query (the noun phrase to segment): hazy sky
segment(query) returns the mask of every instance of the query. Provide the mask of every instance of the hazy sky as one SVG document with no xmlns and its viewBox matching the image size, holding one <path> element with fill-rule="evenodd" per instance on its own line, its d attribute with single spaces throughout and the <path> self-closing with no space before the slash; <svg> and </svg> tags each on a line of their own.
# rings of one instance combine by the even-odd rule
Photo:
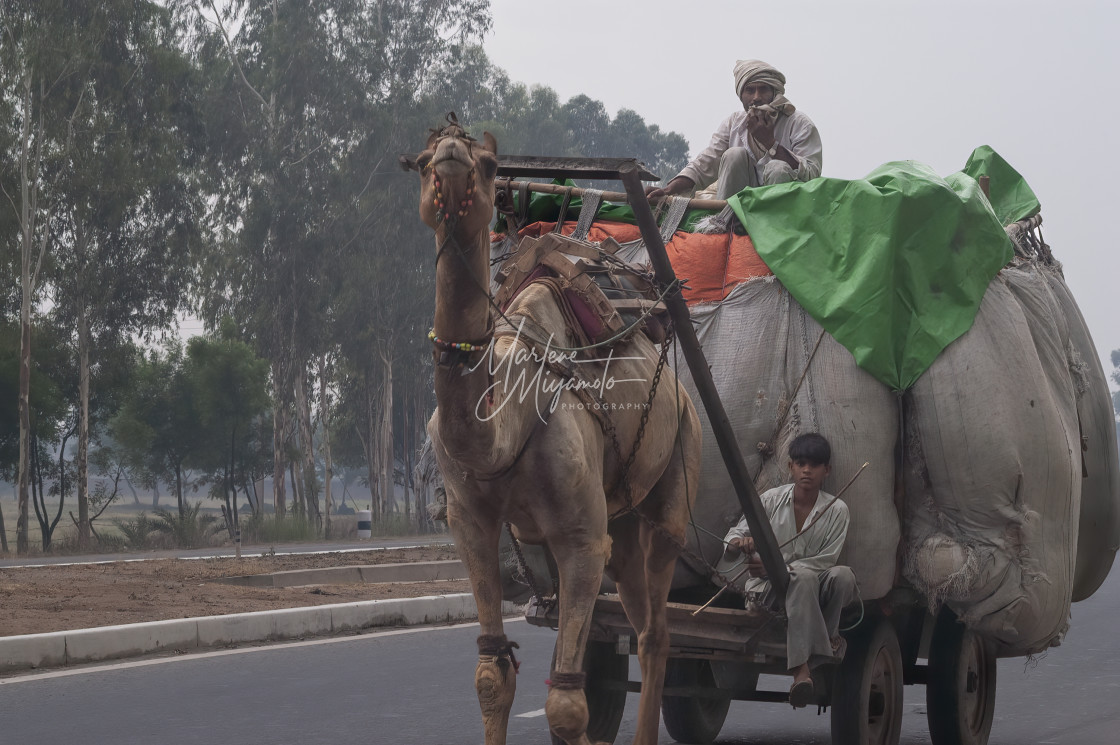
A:
<svg viewBox="0 0 1120 745">
<path fill-rule="evenodd" d="M 582 92 L 603 102 L 613 116 L 621 107 L 635 110 L 649 122 L 684 135 L 694 156 L 706 143 L 717 124 L 737 107 L 731 71 L 736 59 L 762 58 L 787 76 L 786 96 L 817 123 L 824 145 L 824 176 L 858 179 L 888 160 L 918 160 L 945 175 L 961 169 L 975 146 L 990 144 L 1026 177 L 1042 203 L 1043 235 L 1061 262 L 1107 368 L 1109 351 L 1120 347 L 1120 249 L 1115 238 L 1120 158 L 1114 136 L 1120 63 L 1115 37 L 1120 13 L 1113 3 L 1010 1 L 811 0 L 668 2 L 664 0 L 529 2 L 522 0 L 491 0 L 494 26 L 485 43 L 488 56 L 516 81 L 553 87 L 563 100 Z"/>
</svg>

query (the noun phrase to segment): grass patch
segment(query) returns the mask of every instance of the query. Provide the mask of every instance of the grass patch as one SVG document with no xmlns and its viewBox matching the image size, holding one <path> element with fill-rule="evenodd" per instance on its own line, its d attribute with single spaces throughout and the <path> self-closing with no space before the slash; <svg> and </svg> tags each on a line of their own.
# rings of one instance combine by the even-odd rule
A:
<svg viewBox="0 0 1120 745">
<path fill-rule="evenodd" d="M 280 543 L 313 541 L 320 539 L 320 531 L 317 522 L 299 516 L 289 515 L 279 519 L 272 515 L 258 515 L 242 520 L 241 525 L 243 543 Z"/>
</svg>

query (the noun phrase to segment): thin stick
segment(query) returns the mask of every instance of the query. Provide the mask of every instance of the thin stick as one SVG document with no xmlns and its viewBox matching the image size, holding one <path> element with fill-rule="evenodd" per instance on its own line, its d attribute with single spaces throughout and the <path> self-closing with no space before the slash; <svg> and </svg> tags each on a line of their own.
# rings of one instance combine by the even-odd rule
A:
<svg viewBox="0 0 1120 745">
<path fill-rule="evenodd" d="M 779 550 L 784 547 L 803 534 L 817 522 L 832 505 L 836 503 L 840 497 L 869 465 L 866 461 L 857 471 L 847 483 L 821 511 L 813 521 L 787 541 L 779 545 Z M 733 577 L 706 603 L 690 614 L 694 617 L 710 606 L 740 577 L 749 570 L 749 564 Z"/>
</svg>

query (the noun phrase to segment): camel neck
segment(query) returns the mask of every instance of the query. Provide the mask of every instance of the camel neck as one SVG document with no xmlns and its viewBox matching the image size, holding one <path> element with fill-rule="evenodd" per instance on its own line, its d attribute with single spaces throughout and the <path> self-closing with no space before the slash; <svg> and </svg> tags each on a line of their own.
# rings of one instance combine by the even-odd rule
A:
<svg viewBox="0 0 1120 745">
<path fill-rule="evenodd" d="M 489 295 L 489 236 L 487 232 L 471 235 L 452 234 L 449 240 L 445 231 L 439 231 L 437 235 L 437 245 L 444 246 L 437 259 L 436 278 L 436 298 L 433 328 L 438 337 L 451 343 L 480 343 L 489 331 L 490 306 Z"/>
<path fill-rule="evenodd" d="M 489 329 L 490 307 L 489 294 L 489 236 L 487 231 L 476 235 L 455 235 L 448 241 L 441 230 L 437 235 L 437 246 L 443 246 L 438 259 L 436 275 L 437 290 L 433 330 L 438 338 L 449 343 L 486 344 Z M 470 356 L 470 365 L 450 368 L 437 366 L 435 372 L 435 388 L 442 442 L 453 458 L 482 466 L 500 454 L 495 442 L 495 422 L 488 418 L 487 389 L 491 385 L 487 352 Z"/>
</svg>

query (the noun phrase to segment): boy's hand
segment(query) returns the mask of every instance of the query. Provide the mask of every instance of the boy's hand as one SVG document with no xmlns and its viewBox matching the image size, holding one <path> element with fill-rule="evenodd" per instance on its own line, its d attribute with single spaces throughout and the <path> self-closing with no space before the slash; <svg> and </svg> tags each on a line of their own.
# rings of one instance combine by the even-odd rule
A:
<svg viewBox="0 0 1120 745">
<path fill-rule="evenodd" d="M 753 539 L 750 536 L 736 537 L 729 540 L 727 546 L 727 554 L 734 555 L 740 552 L 745 553 L 749 555 L 754 553 L 755 548 Z"/>
</svg>

